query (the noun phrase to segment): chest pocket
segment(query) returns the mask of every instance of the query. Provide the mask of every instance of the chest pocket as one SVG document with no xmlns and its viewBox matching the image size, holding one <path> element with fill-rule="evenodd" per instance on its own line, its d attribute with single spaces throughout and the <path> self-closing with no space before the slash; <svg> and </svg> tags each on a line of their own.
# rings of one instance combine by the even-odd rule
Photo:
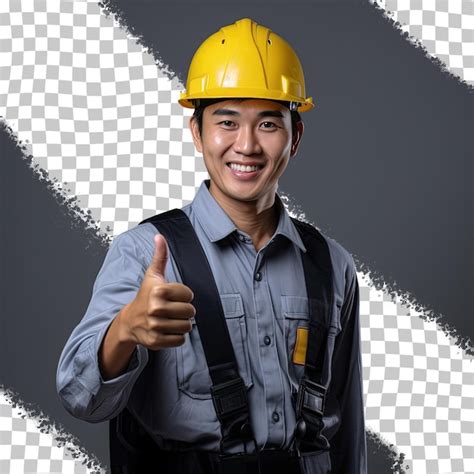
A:
<svg viewBox="0 0 474 474">
<path fill-rule="evenodd" d="M 180 390 L 195 399 L 211 399 L 210 388 L 212 384 L 196 322 L 193 317 L 192 322 L 192 329 L 186 336 L 184 344 L 176 348 L 177 352 L 177 370 L 178 386 Z M 247 323 L 242 299 L 240 293 L 229 293 L 220 295 L 226 321 L 237 362 L 239 372 L 247 388 L 251 387 L 253 383 L 250 368 L 247 332 Z"/>
<path fill-rule="evenodd" d="M 304 365 L 297 364 L 293 361 L 295 357 L 295 352 L 298 354 L 296 358 L 300 358 L 304 343 L 300 337 L 305 331 L 309 331 L 309 310 L 307 297 L 283 295 L 281 297 L 282 310 L 284 319 L 284 326 L 289 379 L 294 391 L 297 391 L 300 380 L 304 373 Z M 296 344 L 298 335 L 298 347 Z"/>
<path fill-rule="evenodd" d="M 309 301 L 307 297 L 286 295 L 281 295 L 282 310 L 284 319 L 284 326 L 288 367 L 288 375 L 293 390 L 297 391 L 301 379 L 304 374 L 304 363 L 302 363 L 306 354 L 307 344 L 306 338 L 309 336 Z M 336 304 L 335 309 L 332 314 L 332 321 L 325 321 L 321 323 L 328 328 L 328 336 L 326 349 L 327 355 L 331 358 L 334 338 L 340 330 L 339 321 L 340 304 Z"/>
</svg>

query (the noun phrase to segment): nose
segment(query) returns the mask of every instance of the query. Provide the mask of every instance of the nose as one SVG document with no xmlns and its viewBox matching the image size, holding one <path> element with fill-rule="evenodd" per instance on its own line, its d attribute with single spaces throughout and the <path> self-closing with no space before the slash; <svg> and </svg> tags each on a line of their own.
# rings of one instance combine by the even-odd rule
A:
<svg viewBox="0 0 474 474">
<path fill-rule="evenodd" d="M 257 155 L 261 153 L 262 149 L 260 144 L 258 138 L 254 132 L 253 127 L 249 125 L 250 126 L 240 126 L 234 143 L 234 151 L 241 154 L 246 155 Z"/>
</svg>

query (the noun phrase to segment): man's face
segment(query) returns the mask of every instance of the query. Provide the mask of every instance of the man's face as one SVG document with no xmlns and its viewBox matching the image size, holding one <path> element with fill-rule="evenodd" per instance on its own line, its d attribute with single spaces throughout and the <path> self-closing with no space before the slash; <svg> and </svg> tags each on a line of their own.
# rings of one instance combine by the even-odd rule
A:
<svg viewBox="0 0 474 474">
<path fill-rule="evenodd" d="M 292 140 L 291 116 L 288 108 L 274 101 L 259 99 L 247 99 L 242 101 L 225 100 L 209 105 L 203 111 L 202 136 L 200 136 L 196 119 L 190 118 L 190 125 L 195 145 L 198 151 L 202 153 L 211 180 L 210 191 L 216 199 L 236 204 L 251 201 L 257 201 L 264 204 L 273 202 L 279 179 L 287 165 L 290 157 L 295 155 L 304 128 L 301 121 L 298 126 L 298 132 Z"/>
</svg>

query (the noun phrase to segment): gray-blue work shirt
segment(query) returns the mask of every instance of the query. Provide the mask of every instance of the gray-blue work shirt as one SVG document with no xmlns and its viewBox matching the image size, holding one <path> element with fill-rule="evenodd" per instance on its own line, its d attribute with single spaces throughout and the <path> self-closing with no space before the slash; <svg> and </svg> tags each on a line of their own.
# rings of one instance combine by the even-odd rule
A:
<svg viewBox="0 0 474 474">
<path fill-rule="evenodd" d="M 269 242 L 257 252 L 249 236 L 237 228 L 208 190 L 209 180 L 204 180 L 193 201 L 182 208 L 191 221 L 211 267 L 221 299 L 240 374 L 247 386 L 252 428 L 259 448 L 287 448 L 292 438 L 295 427 L 295 410 L 292 397 L 304 372 L 304 366 L 294 362 L 297 327 L 308 327 L 308 303 L 301 255 L 306 249 L 278 194 L 274 197 L 279 213 L 277 229 Z M 211 382 L 195 321 L 182 346 L 156 351 L 153 367 L 148 363 L 148 349 L 138 344 L 125 373 L 107 381 L 102 380 L 98 364 L 98 351 L 109 325 L 121 309 L 135 297 L 154 252 L 154 236 L 158 231 L 150 222 L 128 229 L 113 240 L 94 284 L 92 296 L 85 314 L 68 339 L 60 358 L 57 373 L 57 390 L 66 409 L 74 416 L 90 422 L 101 422 L 113 418 L 127 405 L 162 447 L 171 449 L 173 440 L 195 443 L 197 449 L 219 450 L 220 428 L 209 390 Z M 333 465 L 333 473 L 366 473 L 366 456 L 360 348 L 358 284 L 354 262 L 350 253 L 326 235 L 334 271 L 334 331 L 338 333 L 333 362 L 332 386 L 339 397 L 324 420 L 332 451 L 324 462 Z M 168 282 L 182 282 L 171 252 L 164 274 Z M 307 472 L 323 472 L 313 470 L 308 466 Z"/>
</svg>

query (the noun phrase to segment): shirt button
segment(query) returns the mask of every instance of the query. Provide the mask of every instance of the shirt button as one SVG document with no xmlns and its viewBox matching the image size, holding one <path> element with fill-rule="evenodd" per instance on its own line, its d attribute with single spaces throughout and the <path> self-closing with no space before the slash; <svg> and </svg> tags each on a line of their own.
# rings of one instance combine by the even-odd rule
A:
<svg viewBox="0 0 474 474">
<path fill-rule="evenodd" d="M 241 234 L 238 234 L 238 237 L 240 241 L 244 242 L 245 240 L 245 236 Z"/>
<path fill-rule="evenodd" d="M 264 337 L 264 342 L 266 346 L 267 344 L 267 346 L 271 344 L 271 339 L 268 335 Z"/>
<path fill-rule="evenodd" d="M 261 281 L 262 277 L 261 273 L 259 272 L 258 271 L 255 275 L 255 280 L 260 281 Z"/>
<path fill-rule="evenodd" d="M 279 422 L 280 418 L 280 415 L 275 411 L 274 413 L 273 411 L 272 418 L 273 422 L 275 423 Z"/>
</svg>

